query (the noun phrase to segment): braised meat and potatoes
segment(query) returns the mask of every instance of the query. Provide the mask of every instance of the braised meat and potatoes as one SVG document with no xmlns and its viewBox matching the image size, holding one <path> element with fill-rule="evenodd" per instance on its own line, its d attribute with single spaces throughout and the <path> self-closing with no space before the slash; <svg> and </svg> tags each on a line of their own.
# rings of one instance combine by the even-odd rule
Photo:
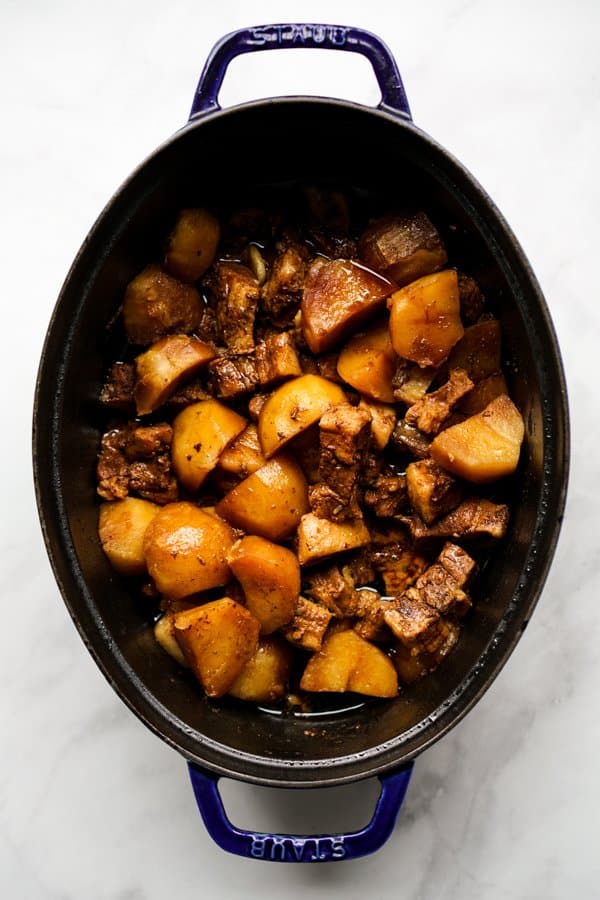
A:
<svg viewBox="0 0 600 900">
<path fill-rule="evenodd" d="M 477 596 L 477 574 L 508 529 L 507 477 L 517 469 L 524 432 L 522 416 L 511 399 L 502 366 L 501 328 L 477 282 L 449 260 L 449 245 L 426 212 L 414 207 L 354 217 L 350 197 L 313 187 L 302 194 L 302 212 L 283 214 L 280 207 L 243 208 L 216 215 L 205 208 L 185 208 L 176 216 L 161 252 L 127 286 L 119 313 L 108 329 L 123 337 L 111 359 L 100 397 L 105 423 L 97 465 L 100 541 L 111 565 L 131 583 L 132 602 L 145 602 L 159 645 L 195 678 L 206 695 L 304 709 L 316 694 L 348 692 L 387 699 L 435 670 L 455 646 Z"/>
</svg>

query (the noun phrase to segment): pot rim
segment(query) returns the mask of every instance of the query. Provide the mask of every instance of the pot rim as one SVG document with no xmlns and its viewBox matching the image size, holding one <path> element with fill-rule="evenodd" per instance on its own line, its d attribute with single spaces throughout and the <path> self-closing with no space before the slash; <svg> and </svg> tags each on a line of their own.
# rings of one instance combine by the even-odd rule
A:
<svg viewBox="0 0 600 900">
<path fill-rule="evenodd" d="M 500 673 L 526 626 L 543 589 L 559 535 L 567 493 L 569 462 L 569 418 L 565 377 L 557 340 L 546 302 L 526 256 L 501 213 L 475 178 L 455 157 L 411 121 L 389 111 L 341 99 L 298 95 L 261 99 L 197 115 L 166 140 L 141 162 L 108 200 L 82 244 L 66 276 L 49 323 L 38 370 L 33 411 L 33 461 L 36 501 L 46 548 L 55 577 L 66 606 L 81 637 L 100 670 L 121 699 L 149 729 L 189 760 L 223 776 L 267 786 L 306 787 L 335 786 L 380 774 L 404 764 L 439 740 L 471 710 Z M 535 531 L 518 586 L 488 646 L 456 689 L 427 719 L 393 739 L 361 753 L 313 760 L 277 760 L 241 752 L 202 736 L 201 743 L 190 734 L 190 729 L 156 699 L 150 703 L 141 683 L 102 624 L 77 608 L 72 598 L 88 591 L 80 574 L 64 511 L 62 494 L 54 485 L 58 482 L 56 453 L 45 461 L 43 443 L 49 439 L 45 431 L 56 426 L 56 417 L 47 415 L 39 393 L 49 377 L 57 378 L 56 370 L 47 372 L 49 346 L 54 342 L 58 314 L 74 274 L 84 263 L 88 246 L 96 238 L 115 203 L 150 162 L 186 134 L 214 120 L 236 116 L 239 112 L 293 105 L 325 105 L 371 114 L 414 133 L 458 176 L 484 209 L 491 229 L 504 238 L 504 249 L 496 245 L 493 255 L 502 257 L 506 270 L 517 268 L 536 298 L 537 310 L 543 321 L 549 369 L 558 387 L 558 395 L 545 399 L 544 424 L 558 424 L 558 434 L 548 443 L 544 440 L 544 478 L 536 515 Z M 464 207 L 472 215 L 473 206 L 461 187 L 454 186 Z M 549 466 L 558 472 L 558 484 L 550 477 Z M 177 738 L 163 727 L 168 723 Z M 46 429 L 41 421 L 46 414 Z M 54 478 L 43 477 L 50 471 Z"/>
</svg>

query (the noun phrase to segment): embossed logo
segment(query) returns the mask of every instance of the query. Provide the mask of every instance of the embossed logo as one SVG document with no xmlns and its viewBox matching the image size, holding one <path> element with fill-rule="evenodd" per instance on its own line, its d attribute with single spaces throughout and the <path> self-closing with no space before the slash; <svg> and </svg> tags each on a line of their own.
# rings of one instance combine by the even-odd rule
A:
<svg viewBox="0 0 600 900">
<path fill-rule="evenodd" d="M 310 25 L 298 24 L 289 24 L 251 28 L 251 43 L 258 46 L 273 43 L 280 45 L 291 44 L 327 44 L 337 46 L 344 46 L 347 40 L 347 28 L 336 26 Z"/>
<path fill-rule="evenodd" d="M 295 861 L 299 862 L 308 861 L 324 861 L 332 859 L 342 859 L 348 854 L 343 837 L 301 838 L 295 838 L 284 836 L 255 836 L 251 837 L 248 853 L 251 857 L 276 861 Z"/>
</svg>

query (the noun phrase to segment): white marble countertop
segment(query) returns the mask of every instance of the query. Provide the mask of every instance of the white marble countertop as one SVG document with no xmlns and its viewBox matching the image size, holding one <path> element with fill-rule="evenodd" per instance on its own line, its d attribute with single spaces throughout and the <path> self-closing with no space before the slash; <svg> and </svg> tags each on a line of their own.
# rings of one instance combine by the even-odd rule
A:
<svg viewBox="0 0 600 900">
<path fill-rule="evenodd" d="M 72 0 L 20 3 L 7 0 L 0 6 L 0 228 L 3 343 L 2 540 L 3 613 L 0 634 L 0 894 L 11 900 L 155 900 L 209 897 L 318 898 L 400 897 L 404 900 L 557 900 L 599 897 L 598 809 L 600 805 L 600 634 L 598 538 L 600 531 L 598 374 L 600 302 L 594 274 L 600 237 L 598 160 L 600 156 L 600 7 L 595 0 L 570 2 L 430 0 L 426 3 L 272 2 L 202 4 L 197 0 L 76 3 Z M 228 856 L 211 844 L 197 813 L 183 761 L 141 725 L 108 687 L 73 628 L 55 586 L 39 533 L 30 473 L 30 410 L 36 366 L 48 318 L 71 260 L 100 209 L 133 166 L 184 121 L 204 58 L 218 36 L 242 24 L 287 20 L 339 20 L 380 32 L 397 56 L 417 122 L 457 155 L 483 183 L 515 229 L 543 286 L 562 345 L 570 391 L 574 440 L 568 510 L 554 566 L 532 622 L 499 679 L 464 722 L 420 758 L 395 833 L 381 853 L 359 862 L 313 867 L 266 866 Z M 366 62 L 317 54 L 310 67 L 286 52 L 234 64 L 222 95 L 224 104 L 275 93 L 330 93 L 373 103 L 377 96 Z M 339 789 L 337 802 L 320 793 L 287 798 L 264 789 L 231 784 L 224 789 L 231 816 L 241 824 L 274 829 L 317 824 L 331 807 L 365 813 L 375 790 L 369 785 Z"/>
</svg>

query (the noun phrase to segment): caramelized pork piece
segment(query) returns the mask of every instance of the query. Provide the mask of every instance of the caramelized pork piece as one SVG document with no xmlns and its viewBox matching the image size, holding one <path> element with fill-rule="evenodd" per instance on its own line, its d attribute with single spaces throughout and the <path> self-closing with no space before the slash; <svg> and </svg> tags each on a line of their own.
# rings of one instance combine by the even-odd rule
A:
<svg viewBox="0 0 600 900">
<path fill-rule="evenodd" d="M 397 364 L 396 371 L 392 379 L 392 384 L 394 399 L 409 405 L 414 404 L 424 396 L 439 370 L 433 366 L 422 367 L 415 363 L 400 359 Z"/>
<path fill-rule="evenodd" d="M 498 397 L 509 393 L 508 387 L 504 375 L 500 372 L 495 372 L 479 381 L 474 387 L 459 403 L 456 408 L 458 412 L 464 416 L 469 417 L 479 413 L 494 400 Z"/>
<path fill-rule="evenodd" d="M 448 573 L 452 576 L 459 587 L 464 587 L 469 581 L 475 572 L 477 567 L 474 559 L 462 548 L 457 545 L 447 541 L 438 557 L 437 562 L 445 568 Z"/>
<path fill-rule="evenodd" d="M 207 399 L 212 396 L 206 389 L 200 379 L 195 379 L 190 382 L 178 390 L 168 398 L 167 405 L 169 409 L 178 410 L 182 409 L 194 403 Z"/>
<path fill-rule="evenodd" d="M 423 600 L 431 607 L 444 616 L 455 618 L 460 618 L 465 615 L 471 605 L 470 599 L 446 568 L 438 563 L 434 563 L 416 580 L 415 587 L 420 593 Z"/>
<path fill-rule="evenodd" d="M 399 642 L 392 657 L 401 683 L 410 684 L 435 670 L 457 643 L 461 627 L 456 623 L 441 619 L 438 628 L 428 640 L 422 644 L 408 648 Z"/>
<path fill-rule="evenodd" d="M 362 517 L 358 493 L 358 478 L 369 441 L 371 416 L 366 409 L 352 406 L 347 402 L 330 407 L 322 416 L 319 423 L 320 439 L 319 484 L 312 487 L 309 496 L 313 512 L 320 518 L 327 518 L 337 522 Z"/>
<path fill-rule="evenodd" d="M 135 368 L 132 363 L 116 362 L 111 365 L 107 379 L 100 393 L 100 402 L 106 407 L 126 412 L 133 412 L 135 408 L 133 393 L 135 381 Z"/>
<path fill-rule="evenodd" d="M 288 331 L 270 336 L 263 341 L 257 344 L 255 354 L 256 372 L 259 385 L 264 388 L 269 388 L 288 378 L 294 377 L 303 374 L 300 364 L 292 335 Z"/>
<path fill-rule="evenodd" d="M 399 520 L 408 527 L 413 539 L 418 541 L 441 538 L 456 540 L 476 540 L 499 539 L 505 535 L 509 519 L 509 510 L 507 505 L 494 503 L 484 498 L 469 498 L 461 503 L 458 507 L 429 528 L 419 516 L 398 516 Z"/>
<path fill-rule="evenodd" d="M 390 634 L 384 618 L 385 613 L 391 606 L 390 601 L 382 600 L 377 592 L 370 589 L 355 591 L 354 608 L 353 614 L 357 620 L 354 626 L 354 631 L 362 638 L 369 641 L 380 642 L 389 640 Z"/>
<path fill-rule="evenodd" d="M 345 577 L 336 565 L 329 566 L 310 571 L 306 579 L 307 584 L 306 592 L 311 598 L 324 606 L 336 617 L 342 618 L 353 614 L 354 590 L 354 584 L 350 577 Z"/>
<path fill-rule="evenodd" d="M 162 504 L 175 501 L 178 496 L 177 482 L 172 473 L 170 449 L 173 431 L 169 425 L 162 423 L 154 426 L 136 427 L 131 423 L 103 434 L 97 467 L 98 495 L 107 500 L 122 499 L 132 492 L 147 500 Z"/>
<path fill-rule="evenodd" d="M 309 256 L 307 248 L 298 243 L 292 243 L 279 251 L 273 263 L 268 278 L 261 288 L 261 308 L 265 315 L 278 325 L 290 325 L 300 305 Z"/>
<path fill-rule="evenodd" d="M 364 504 L 376 517 L 390 517 L 399 514 L 406 505 L 408 497 L 406 475 L 380 475 L 364 493 Z"/>
<path fill-rule="evenodd" d="M 376 573 L 371 558 L 371 549 L 368 547 L 361 549 L 354 553 L 348 562 L 343 566 L 342 571 L 343 576 L 350 584 L 362 586 L 368 585 L 375 581 Z"/>
<path fill-rule="evenodd" d="M 370 556 L 373 567 L 383 580 L 386 595 L 398 598 L 407 588 L 411 586 L 428 566 L 428 560 L 404 543 L 392 541 L 386 544 L 372 546 Z"/>
<path fill-rule="evenodd" d="M 409 499 L 414 510 L 427 525 L 431 525 L 435 520 L 448 513 L 458 505 L 462 496 L 462 490 L 459 482 L 432 460 L 429 458 L 409 464 L 406 470 L 407 487 Z"/>
<path fill-rule="evenodd" d="M 449 369 L 458 368 L 465 370 L 468 376 L 474 384 L 494 373 L 499 371 L 501 366 L 501 333 L 499 321 L 494 318 L 486 318 L 465 329 L 464 334 L 452 350 L 448 362 Z"/>
<path fill-rule="evenodd" d="M 397 423 L 391 437 L 392 443 L 402 452 L 406 453 L 414 458 L 421 459 L 429 457 L 430 440 L 415 427 L 407 423 L 405 420 L 401 419 Z"/>
<path fill-rule="evenodd" d="M 405 420 L 408 424 L 416 426 L 421 432 L 431 435 L 437 434 L 460 399 L 466 395 L 473 387 L 473 383 L 464 369 L 451 369 L 448 381 L 435 391 L 425 395 L 408 409 L 405 415 Z"/>
<path fill-rule="evenodd" d="M 421 647 L 433 638 L 441 627 L 441 618 L 438 612 L 424 601 L 419 590 L 410 586 L 406 591 L 399 596 L 384 612 L 384 621 L 397 639 L 406 647 L 411 648 L 417 646 Z"/>
<path fill-rule="evenodd" d="M 436 272 L 444 267 L 447 261 L 447 256 L 445 248 L 437 230 L 424 212 L 420 211 L 387 216 L 372 223 L 362 235 L 359 242 L 359 253 L 361 258 L 367 265 L 391 278 L 401 287 L 425 275 Z"/>
<path fill-rule="evenodd" d="M 221 357 L 214 360 L 208 366 L 209 382 L 213 396 L 226 399 L 231 399 L 242 396 L 252 390 L 258 382 L 258 378 L 255 361 L 253 354 L 240 354 L 240 355 Z"/>
<path fill-rule="evenodd" d="M 232 353 L 245 353 L 254 349 L 254 322 L 259 300 L 259 287 L 258 282 L 250 270 L 244 266 L 233 262 L 220 262 L 215 267 L 215 276 L 213 282 L 216 298 L 216 319 L 218 339 L 223 342 Z"/>
<path fill-rule="evenodd" d="M 156 341 L 160 338 L 173 333 L 188 334 L 196 330 L 200 321 L 202 304 L 198 291 L 189 284 L 185 284 L 162 270 L 158 265 L 149 265 L 131 281 L 126 289 L 123 306 L 123 322 L 130 344 L 147 345 Z"/>
<path fill-rule="evenodd" d="M 475 322 L 483 312 L 485 305 L 485 299 L 477 282 L 471 277 L 459 272 L 458 277 L 461 317 L 467 322 Z"/>
<path fill-rule="evenodd" d="M 313 651 L 318 651 L 321 647 L 325 633 L 332 617 L 328 609 L 301 596 L 298 601 L 294 615 L 290 624 L 282 628 L 283 635 L 292 644 L 306 650 Z"/>
<path fill-rule="evenodd" d="M 354 261 L 343 259 L 329 260 L 319 257 L 311 265 L 307 274 L 302 299 L 302 327 L 305 339 L 313 354 L 330 350 L 383 307 L 385 299 L 394 289 L 394 284 L 379 274 L 370 271 Z"/>
<path fill-rule="evenodd" d="M 378 402 L 367 398 L 361 397 L 359 407 L 366 409 L 371 414 L 371 436 L 369 444 L 369 452 L 383 451 L 387 445 L 393 432 L 396 422 L 396 411 L 393 405 Z"/>
</svg>

